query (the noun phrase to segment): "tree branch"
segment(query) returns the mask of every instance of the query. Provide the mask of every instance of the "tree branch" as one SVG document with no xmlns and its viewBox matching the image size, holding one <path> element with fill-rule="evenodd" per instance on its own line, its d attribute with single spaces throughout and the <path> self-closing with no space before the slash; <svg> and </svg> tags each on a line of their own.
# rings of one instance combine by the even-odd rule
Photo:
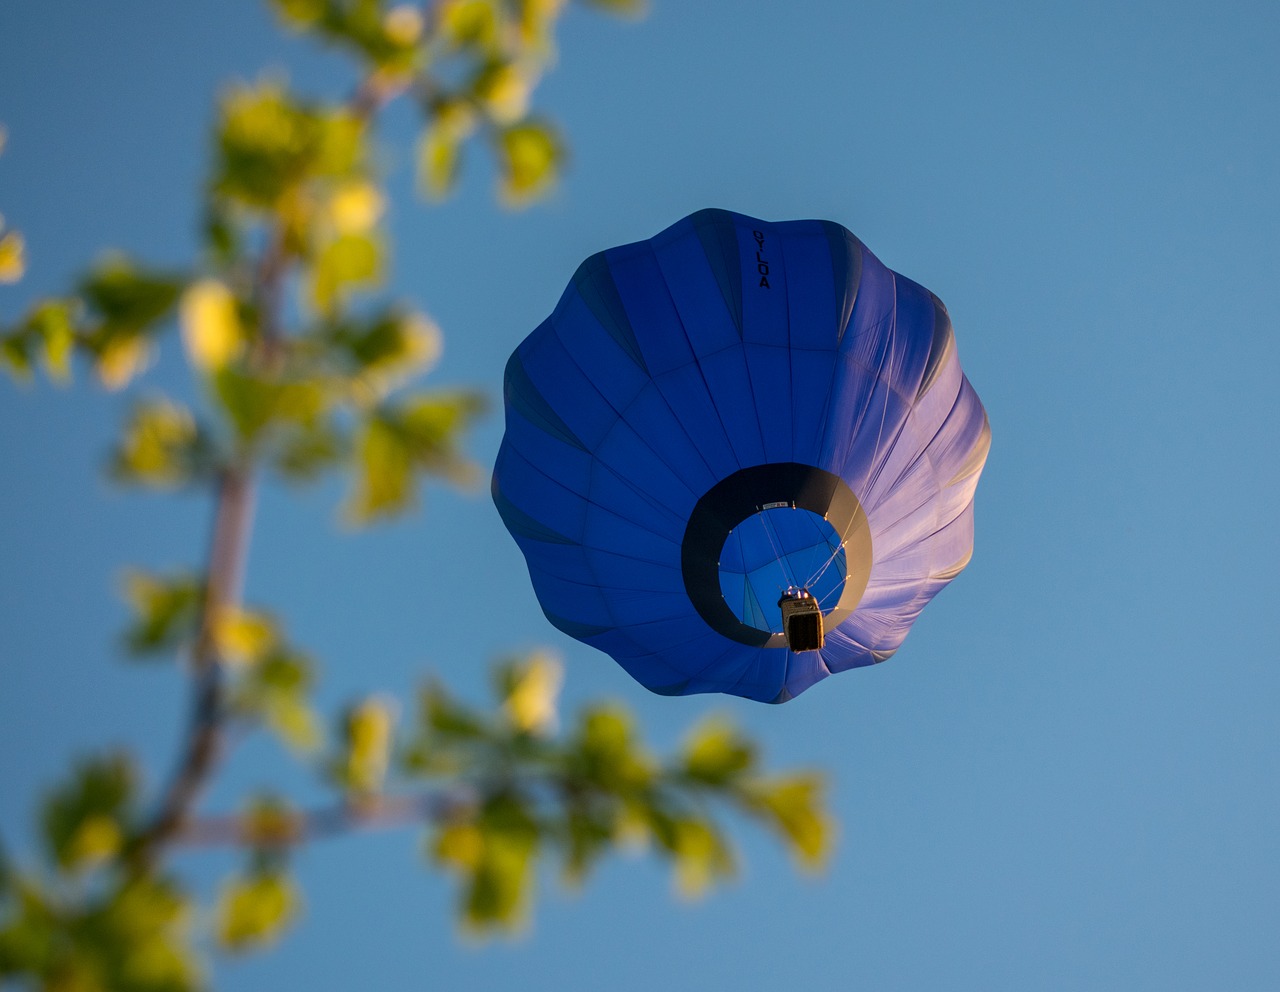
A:
<svg viewBox="0 0 1280 992">
<path fill-rule="evenodd" d="M 191 819 L 173 836 L 173 842 L 187 846 L 235 846 L 284 847 L 306 842 L 331 838 L 359 830 L 387 829 L 420 823 L 436 822 L 474 804 L 474 797 L 469 789 L 456 788 L 411 796 L 375 796 L 355 798 L 333 805 L 310 810 L 281 812 L 279 821 L 266 826 L 251 815 L 217 815 Z"/>
<path fill-rule="evenodd" d="M 144 867 L 158 860 L 162 847 L 179 831 L 197 799 L 221 753 L 223 741 L 224 678 L 217 645 L 217 626 L 227 610 L 239 605 L 251 526 L 253 503 L 253 480 L 246 464 L 238 462 L 224 470 L 219 483 L 205 596 L 197 639 L 192 654 L 193 691 L 188 733 L 180 760 L 161 799 L 158 810 L 140 836 L 135 851 L 135 861 Z"/>
</svg>

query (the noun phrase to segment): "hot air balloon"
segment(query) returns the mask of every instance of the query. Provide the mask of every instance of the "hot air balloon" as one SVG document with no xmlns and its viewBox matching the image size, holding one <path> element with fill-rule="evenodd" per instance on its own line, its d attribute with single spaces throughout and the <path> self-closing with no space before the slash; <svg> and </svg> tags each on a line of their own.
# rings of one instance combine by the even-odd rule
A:
<svg viewBox="0 0 1280 992">
<path fill-rule="evenodd" d="M 767 702 L 785 702 L 832 673 L 884 661 L 896 651 L 925 605 L 969 563 L 973 545 L 973 498 L 991 438 L 985 410 L 960 368 L 948 310 L 930 290 L 886 268 L 858 239 L 838 223 L 814 220 L 773 223 L 722 210 L 702 210 L 648 239 L 594 254 L 579 267 L 552 314 L 518 345 L 505 370 L 506 428 L 492 480 L 493 500 L 526 560 L 537 600 L 555 628 L 610 655 L 641 684 L 662 695 L 721 692 Z"/>
</svg>

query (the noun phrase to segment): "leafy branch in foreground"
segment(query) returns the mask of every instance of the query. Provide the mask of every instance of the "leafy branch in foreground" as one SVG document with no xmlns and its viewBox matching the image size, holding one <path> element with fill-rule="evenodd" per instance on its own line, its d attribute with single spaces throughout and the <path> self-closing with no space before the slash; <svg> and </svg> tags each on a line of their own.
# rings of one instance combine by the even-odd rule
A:
<svg viewBox="0 0 1280 992">
<path fill-rule="evenodd" d="M 423 189 L 441 196 L 455 183 L 466 146 L 483 143 L 497 162 L 501 198 L 516 205 L 538 197 L 559 174 L 564 145 L 551 124 L 531 111 L 531 93 L 549 61 L 561 0 L 453 0 L 390 8 L 381 0 L 272 0 L 285 26 L 348 53 L 356 67 L 349 100 L 329 103 L 300 96 L 278 78 L 238 84 L 225 91 L 214 127 L 201 259 L 183 268 L 154 269 L 120 254 L 104 257 L 69 294 L 40 300 L 0 332 L 0 365 L 22 380 L 41 367 L 60 382 L 86 363 L 108 389 L 130 387 L 175 327 L 197 385 L 195 397 L 137 396 L 108 463 L 115 481 L 154 490 L 209 491 L 216 507 L 204 565 L 169 574 L 133 568 L 122 584 L 134 617 L 122 643 L 137 658 L 180 658 L 190 683 L 189 718 L 172 770 L 155 795 L 142 794 L 141 775 L 128 754 L 98 756 L 79 764 L 42 807 L 43 867 L 19 867 L 0 849 L 0 975 L 41 989 L 184 990 L 207 986 L 200 948 L 246 951 L 279 937 L 303 905 L 288 859 L 297 845 L 357 829 L 414 823 L 425 827 L 427 858 L 460 882 L 459 921 L 475 932 L 518 926 L 526 917 L 538 859 L 555 856 L 567 881 L 578 882 L 611 849 L 643 845 L 671 862 L 680 892 L 695 894 L 732 873 L 735 859 L 720 820 L 726 811 L 747 816 L 775 832 L 806 866 L 819 865 L 830 840 L 819 778 L 811 774 L 766 777 L 753 744 L 725 723 L 705 722 L 665 761 L 650 752 L 620 705 L 589 706 L 561 735 L 554 732 L 560 668 L 541 655 L 497 668 L 497 710 L 478 712 L 431 684 L 399 731 L 395 704 L 378 696 L 352 702 L 328 731 L 311 698 L 318 667 L 272 612 L 242 601 L 256 492 L 268 477 L 302 484 L 334 473 L 349 481 L 343 516 L 357 527 L 413 510 L 425 478 L 466 485 L 477 473 L 462 452 L 462 438 L 485 404 L 473 391 L 422 386 L 441 349 L 441 334 L 430 318 L 411 303 L 370 297 L 387 279 L 386 196 L 373 138 L 380 111 L 394 99 L 410 101 L 423 115 L 418 170 Z M 274 734 L 334 790 L 331 805 L 307 811 L 279 795 L 254 796 L 235 813 L 201 814 L 198 803 L 229 747 L 255 730 Z M 246 864 L 222 886 L 210 929 L 167 862 L 174 849 L 211 844 L 242 847 Z M 626 13 L 638 5 L 622 0 L 596 0 L 594 6 Z"/>
</svg>

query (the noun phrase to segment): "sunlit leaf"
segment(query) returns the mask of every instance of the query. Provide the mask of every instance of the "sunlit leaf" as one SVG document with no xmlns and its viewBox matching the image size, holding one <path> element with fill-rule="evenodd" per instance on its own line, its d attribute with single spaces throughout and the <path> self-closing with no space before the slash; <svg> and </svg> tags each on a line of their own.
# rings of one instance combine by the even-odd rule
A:
<svg viewBox="0 0 1280 992">
<path fill-rule="evenodd" d="M 314 665 L 306 655 L 278 644 L 263 659 L 243 673 L 236 683 L 231 694 L 232 709 L 238 716 L 259 720 L 280 738 L 285 745 L 296 752 L 304 754 L 316 751 L 323 741 L 321 723 L 311 703 L 310 696 L 314 681 Z"/>
<path fill-rule="evenodd" d="M 283 86 L 275 82 L 266 82 L 255 86 L 237 85 L 230 89 L 222 101 L 219 125 L 219 158 L 213 186 L 219 195 L 252 207 L 271 208 L 294 186 L 306 178 L 309 167 L 315 163 L 320 143 L 320 129 L 314 114 L 294 102 Z"/>
<path fill-rule="evenodd" d="M 556 179 L 564 156 L 563 147 L 558 137 L 549 125 L 544 122 L 530 121 L 503 129 L 498 135 L 497 153 L 502 174 L 502 195 L 511 205 L 522 205 L 542 194 Z"/>
<path fill-rule="evenodd" d="M 364 700 L 348 709 L 342 720 L 342 752 L 335 761 L 334 772 L 339 784 L 349 790 L 360 793 L 373 793 L 380 789 L 386 776 L 390 756 L 395 719 L 395 708 L 388 700 L 376 697 Z"/>
<path fill-rule="evenodd" d="M 214 640 L 218 649 L 220 660 L 234 666 L 243 667 L 258 664 L 278 642 L 278 629 L 271 618 L 261 613 L 241 608 L 228 608 L 221 611 L 214 625 Z"/>
<path fill-rule="evenodd" d="M 282 475 L 293 481 L 308 481 L 314 479 L 322 472 L 338 463 L 346 457 L 349 445 L 346 436 L 331 424 L 318 422 L 313 424 L 305 424 L 286 432 L 276 448 L 273 465 Z"/>
<path fill-rule="evenodd" d="M 324 409 L 327 399 L 323 383 L 307 379 L 285 380 L 257 375 L 228 365 L 213 376 L 214 393 L 220 407 L 241 440 L 251 442 L 257 440 L 267 428 L 276 424 L 311 425 Z"/>
<path fill-rule="evenodd" d="M 339 233 L 356 235 L 367 233 L 375 226 L 385 210 L 385 199 L 381 191 L 373 184 L 367 181 L 352 181 L 340 185 L 332 194 L 329 203 L 329 215 L 334 226 Z"/>
<path fill-rule="evenodd" d="M 421 139 L 418 150 L 418 175 L 420 184 L 427 195 L 434 198 L 442 198 L 452 189 L 460 170 L 462 144 L 475 131 L 476 115 L 470 104 L 461 100 L 446 100 L 435 103 L 431 109 L 431 120 Z"/>
<path fill-rule="evenodd" d="M 206 477 L 212 468 L 214 455 L 211 442 L 198 427 L 194 417 L 186 407 L 168 399 L 148 399 L 135 404 L 126 423 L 123 436 L 113 453 L 110 465 L 111 474 L 117 480 L 163 488 L 177 487 Z"/>
<path fill-rule="evenodd" d="M 42 340 L 44 347 L 44 362 L 49 375 L 57 381 L 66 381 L 71 375 L 71 357 L 76 341 L 72 317 L 72 304 L 67 300 L 48 300 L 38 304 L 28 321 L 28 325 L 36 336 Z"/>
<path fill-rule="evenodd" d="M 307 27 L 320 20 L 325 11 L 326 0 L 270 0 L 270 4 L 284 23 L 292 27 L 299 29 Z"/>
<path fill-rule="evenodd" d="M 103 385 L 110 390 L 118 390 L 124 387 L 149 366 L 152 355 L 149 340 L 140 334 L 114 336 L 102 346 L 98 353 L 96 370 Z"/>
<path fill-rule="evenodd" d="M 82 281 L 80 291 L 91 311 L 102 322 L 98 333 L 105 343 L 116 337 L 132 337 L 146 332 L 157 322 L 169 315 L 177 302 L 183 286 L 183 278 L 169 274 L 143 269 L 122 255 L 109 255 Z"/>
<path fill-rule="evenodd" d="M 383 418 L 373 416 L 366 422 L 356 441 L 357 459 L 355 488 L 348 501 L 346 508 L 348 519 L 360 523 L 394 515 L 411 505 L 414 493 L 411 456 L 400 432 Z"/>
<path fill-rule="evenodd" d="M 533 883 L 533 867 L 542 834 L 535 817 L 522 799 L 509 793 L 491 796 L 474 816 L 447 822 L 439 827 L 431 845 L 431 853 L 437 863 L 459 875 L 462 883 L 461 912 L 464 928 L 478 934 L 494 928 L 513 929 L 523 922 Z"/>
<path fill-rule="evenodd" d="M 755 763 L 755 748 L 733 725 L 721 719 L 711 718 L 695 728 L 684 748 L 684 771 L 690 778 L 710 784 L 722 784 L 751 769 Z"/>
<path fill-rule="evenodd" d="M 432 681 L 425 686 L 420 697 L 420 712 L 424 724 L 432 734 L 455 739 L 473 740 L 485 737 L 486 729 L 483 721 L 477 717 L 466 707 L 456 702 L 439 683 Z"/>
<path fill-rule="evenodd" d="M 274 943 L 294 920 L 300 911 L 301 903 L 297 888 L 287 875 L 276 871 L 267 871 L 233 879 L 224 886 L 218 904 L 218 937 L 222 946 L 233 951 L 246 951 Z"/>
<path fill-rule="evenodd" d="M 0 235 L 0 283 L 15 283 L 25 274 L 26 263 L 24 238 L 19 231 L 11 230 Z"/>
<path fill-rule="evenodd" d="M 407 47 L 416 44 L 422 36 L 424 25 L 422 14 L 419 8 L 411 4 L 401 4 L 389 9 L 384 16 L 383 26 L 387 36 L 394 44 Z"/>
<path fill-rule="evenodd" d="M 236 297 L 225 284 L 215 279 L 202 279 L 189 286 L 182 297 L 180 311 L 182 335 L 187 354 L 193 365 L 201 371 L 210 372 L 221 368 L 237 357 L 243 348 L 245 334 L 240 322 Z"/>
<path fill-rule="evenodd" d="M 488 0 L 442 0 L 439 9 L 439 25 L 442 35 L 456 46 L 472 45 L 487 47 L 494 45 L 498 40 L 499 21 L 492 2 Z"/>
<path fill-rule="evenodd" d="M 765 815 L 767 821 L 786 838 L 803 866 L 813 869 L 821 866 L 829 852 L 832 839 L 832 824 L 824 809 L 824 781 L 818 774 L 803 774 L 757 782 L 746 789 L 744 798 L 749 805 Z"/>
<path fill-rule="evenodd" d="M 615 703 L 589 707 L 580 716 L 579 725 L 571 742 L 571 767 L 574 774 L 597 787 L 620 792 L 642 788 L 652 781 L 656 773 L 656 763 L 636 738 L 633 720 L 629 712 Z"/>
<path fill-rule="evenodd" d="M 513 62 L 495 62 L 486 66 L 473 84 L 473 93 L 491 119 L 500 125 L 512 125 L 528 113 L 533 85 L 529 70 Z"/>
<path fill-rule="evenodd" d="M 357 441 L 357 469 L 355 487 L 346 507 L 347 517 L 357 524 L 393 516 L 412 507 L 416 499 L 416 473 L 442 476 L 458 484 L 469 484 L 475 477 L 474 465 L 460 453 L 458 443 L 461 434 L 484 408 L 483 400 L 474 393 L 421 393 L 377 411 L 367 419 Z"/>
<path fill-rule="evenodd" d="M 503 704 L 503 711 L 514 729 L 528 733 L 544 733 L 554 730 L 557 722 L 557 698 L 563 679 L 563 667 L 556 659 L 544 654 L 537 654 L 512 669 Z"/>
<path fill-rule="evenodd" d="M 196 575 L 184 574 L 167 577 L 131 570 L 124 575 L 124 596 L 134 612 L 134 618 L 125 635 L 125 643 L 130 652 L 141 655 L 167 651 L 193 638 L 203 595 L 203 585 Z"/>
<path fill-rule="evenodd" d="M 124 836 L 123 824 L 134 792 L 135 776 L 132 764 L 124 755 L 116 754 L 82 761 L 75 769 L 71 780 L 48 797 L 44 804 L 42 818 L 44 838 L 56 863 L 64 869 L 78 870 L 93 866 L 115 855 L 121 847 Z"/>
<path fill-rule="evenodd" d="M 315 261 L 312 272 L 312 303 L 320 313 L 331 314 L 353 290 L 376 284 L 382 278 L 382 252 L 378 239 L 366 233 L 349 233 L 341 235 L 324 245 Z"/>
<path fill-rule="evenodd" d="M 670 821 L 669 847 L 674 859 L 675 879 L 678 892 L 688 898 L 700 897 L 718 879 L 733 876 L 735 865 L 732 854 L 723 838 L 712 822 L 706 819 L 681 817 Z"/>
</svg>

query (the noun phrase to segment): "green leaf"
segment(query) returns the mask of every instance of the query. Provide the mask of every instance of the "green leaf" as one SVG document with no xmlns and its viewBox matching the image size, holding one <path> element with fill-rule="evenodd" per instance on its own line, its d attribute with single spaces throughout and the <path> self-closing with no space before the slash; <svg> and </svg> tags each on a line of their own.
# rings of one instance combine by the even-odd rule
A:
<svg viewBox="0 0 1280 992">
<path fill-rule="evenodd" d="M 418 147 L 418 179 L 423 190 L 430 198 L 441 199 L 451 191 L 460 173 L 462 145 L 475 129 L 476 114 L 468 102 L 459 100 L 439 101 L 429 109 L 430 122 L 423 134 Z"/>
<path fill-rule="evenodd" d="M 204 591 L 203 583 L 198 576 L 188 573 L 165 577 L 131 569 L 124 577 L 124 596 L 134 612 L 134 619 L 125 632 L 125 645 L 132 654 L 140 656 L 168 651 L 194 638 Z"/>
<path fill-rule="evenodd" d="M 421 710 L 423 721 L 433 734 L 462 739 L 478 739 L 487 735 L 484 722 L 463 705 L 454 702 L 442 685 L 433 681 L 426 685 L 421 694 Z"/>
<path fill-rule="evenodd" d="M 437 863 L 459 875 L 462 879 L 461 914 L 464 929 L 479 933 L 495 929 L 514 929 L 523 922 L 531 894 L 534 864 L 541 839 L 541 829 L 525 801 L 513 794 L 505 792 L 489 797 L 475 816 L 452 820 L 437 828 L 431 847 L 432 856 Z"/>
<path fill-rule="evenodd" d="M 382 250 L 378 239 L 372 234 L 349 233 L 341 235 L 324 245 L 312 268 L 312 303 L 321 314 L 334 314 L 353 290 L 376 284 L 382 277 Z"/>
<path fill-rule="evenodd" d="M 455 47 L 477 47 L 483 49 L 493 48 L 498 42 L 500 25 L 495 6 L 490 0 L 448 0 L 440 8 L 440 30 L 443 37 Z"/>
<path fill-rule="evenodd" d="M 803 867 L 813 869 L 820 867 L 829 853 L 832 840 L 832 824 L 824 808 L 825 781 L 815 773 L 791 775 L 753 783 L 744 790 L 744 802 L 787 840 Z"/>
<path fill-rule="evenodd" d="M 696 727 L 685 745 L 683 771 L 689 778 L 711 785 L 720 785 L 752 769 L 756 760 L 755 748 L 728 721 L 712 717 Z"/>
<path fill-rule="evenodd" d="M 613 843 L 617 832 L 611 819 L 603 816 L 585 803 L 570 805 L 566 812 L 563 827 L 564 868 L 563 877 L 566 883 L 572 886 L 581 885 L 594 865 Z"/>
<path fill-rule="evenodd" d="M 284 432 L 274 455 L 274 467 L 286 478 L 292 481 L 305 482 L 315 479 L 324 471 L 342 461 L 349 454 L 349 440 L 331 423 L 318 422 L 314 424 L 302 425 Z"/>
<path fill-rule="evenodd" d="M 412 460 L 407 444 L 394 424 L 376 414 L 366 421 L 356 440 L 356 465 L 355 488 L 346 505 L 347 518 L 356 523 L 364 523 L 397 515 L 412 506 L 415 491 L 413 483 Z"/>
<path fill-rule="evenodd" d="M 144 332 L 173 311 L 185 282 L 182 276 L 141 269 L 131 260 L 119 254 L 108 256 L 84 278 L 80 287 L 80 294 L 101 323 L 98 333 L 98 344 L 106 344 L 111 338 Z"/>
<path fill-rule="evenodd" d="M 731 851 L 720 832 L 710 819 L 698 817 L 679 817 L 670 819 L 659 818 L 663 825 L 655 834 L 663 845 L 673 856 L 677 889 L 686 898 L 695 898 L 703 894 L 714 882 L 733 876 L 735 869 L 735 862 Z"/>
<path fill-rule="evenodd" d="M 632 718 L 626 710 L 616 705 L 607 704 L 589 708 L 582 713 L 578 730 L 568 745 L 567 769 L 572 778 L 603 791 L 620 794 L 634 793 L 647 787 L 654 779 L 656 772 L 655 762 L 635 736 Z"/>
<path fill-rule="evenodd" d="M 26 266 L 25 249 L 25 242 L 21 233 L 15 230 L 0 233 L 0 284 L 17 282 L 24 275 Z"/>
<path fill-rule="evenodd" d="M 222 412 L 239 438 L 246 443 L 256 442 L 267 429 L 277 424 L 310 426 L 323 411 L 329 399 L 323 381 L 310 379 L 284 380 L 259 376 L 233 366 L 225 366 L 212 377 L 214 395 Z"/>
<path fill-rule="evenodd" d="M 200 429 L 189 409 L 173 401 L 161 398 L 141 401 L 135 404 L 126 423 L 123 437 L 112 454 L 109 466 L 110 475 L 118 481 L 164 489 L 171 489 L 207 479 L 215 468 L 213 445 L 207 434 Z"/>
<path fill-rule="evenodd" d="M 529 657 L 499 668 L 497 674 L 504 715 L 511 726 L 520 733 L 544 734 L 554 729 L 557 722 L 557 702 L 559 690 L 563 680 L 563 665 L 546 653 L 535 653 Z"/>
<path fill-rule="evenodd" d="M 516 206 L 523 205 L 537 198 L 555 182 L 564 159 L 563 144 L 549 123 L 542 121 L 527 121 L 498 131 L 496 153 L 502 177 L 501 192 L 507 203 Z"/>
<path fill-rule="evenodd" d="M 265 871 L 235 878 L 226 883 L 219 899 L 217 911 L 217 933 L 220 944 L 228 950 L 242 952 L 263 947 L 276 941 L 299 914 L 301 907 L 300 894 L 290 877 L 278 871 Z"/>
<path fill-rule="evenodd" d="M 299 29 L 304 29 L 320 21 L 324 14 L 327 5 L 326 0 L 270 0 L 270 4 L 282 21 L 289 26 Z"/>
<path fill-rule="evenodd" d="M 381 788 L 387 772 L 391 751 L 395 721 L 395 709 L 387 700 L 373 697 L 349 707 L 343 715 L 340 731 L 341 750 L 330 766 L 334 780 L 346 791 L 363 794 L 377 793 Z"/>
<path fill-rule="evenodd" d="M 344 372 L 354 377 L 372 394 L 381 395 L 404 379 L 429 367 L 438 357 L 442 347 L 440 329 L 423 314 L 390 309 L 365 320 L 347 319 L 328 328 L 322 340 L 326 348 L 337 357 Z"/>
<path fill-rule="evenodd" d="M 274 209 L 288 192 L 305 180 L 318 159 L 321 129 L 315 114 L 295 101 L 281 83 L 265 82 L 256 86 L 236 85 L 223 98 L 218 129 L 218 158 L 213 184 L 214 192 L 225 199 L 258 209 Z"/>
<path fill-rule="evenodd" d="M 20 329 L 0 337 L 0 365 L 6 366 L 14 377 L 21 380 L 26 380 L 30 378 L 33 368 L 34 341 L 30 335 Z"/>
<path fill-rule="evenodd" d="M 71 780 L 50 795 L 44 803 L 41 819 L 45 843 L 58 866 L 69 871 L 78 871 L 101 863 L 115 856 L 120 850 L 128 829 L 129 809 L 135 786 L 135 775 L 131 761 L 121 753 L 82 761 L 74 770 Z"/>
<path fill-rule="evenodd" d="M 475 478 L 475 466 L 459 453 L 458 438 L 484 408 L 484 401 L 479 395 L 462 391 L 413 394 L 397 404 L 385 406 L 367 417 L 356 440 L 356 484 L 345 509 L 349 520 L 358 524 L 403 513 L 416 504 L 417 474 L 442 476 L 457 484 L 468 484 Z"/>
<path fill-rule="evenodd" d="M 472 95 L 491 120 L 501 125 L 512 125 L 525 116 L 528 111 L 533 86 L 536 81 L 528 66 L 516 62 L 503 60 L 492 60 L 483 66 L 471 86 Z"/>
<path fill-rule="evenodd" d="M 73 302 L 68 300 L 48 300 L 38 304 L 29 319 L 29 325 L 44 344 L 44 362 L 49 375 L 57 381 L 66 381 L 71 375 L 70 360 L 77 340 L 73 322 Z"/>
<path fill-rule="evenodd" d="M 79 341 L 94 357 L 100 380 L 110 389 L 122 388 L 146 367 L 151 356 L 150 339 L 159 331 L 159 325 L 172 314 L 186 279 L 180 276 L 142 269 L 126 257 L 118 254 L 109 256 L 90 272 L 82 282 L 79 291 L 88 308 L 90 329 L 79 337 Z"/>
<path fill-rule="evenodd" d="M 314 665 L 306 655 L 278 644 L 266 657 L 245 672 L 236 683 L 231 693 L 231 708 L 241 716 L 259 720 L 277 735 L 286 746 L 298 753 L 313 753 L 321 744 L 323 736 L 320 722 L 310 701 L 314 680 Z"/>
</svg>

